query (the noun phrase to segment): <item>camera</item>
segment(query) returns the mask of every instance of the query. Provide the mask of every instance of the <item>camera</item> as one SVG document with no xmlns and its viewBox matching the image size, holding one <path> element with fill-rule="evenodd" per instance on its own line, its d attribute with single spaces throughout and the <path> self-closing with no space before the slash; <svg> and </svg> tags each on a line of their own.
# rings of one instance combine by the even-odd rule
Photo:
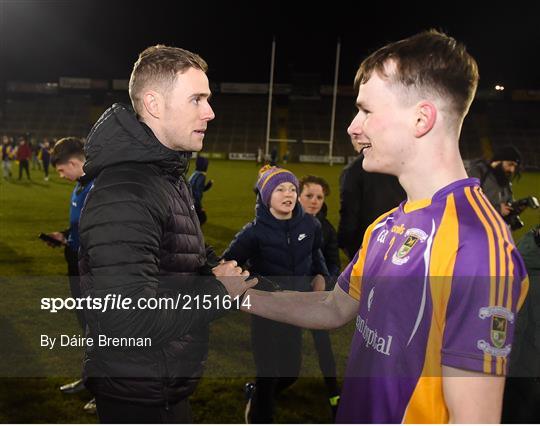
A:
<svg viewBox="0 0 540 426">
<path fill-rule="evenodd" d="M 516 230 L 522 228 L 524 225 L 524 223 L 518 215 L 526 208 L 536 209 L 540 207 L 540 204 L 537 198 L 533 196 L 529 196 L 516 200 L 512 201 L 507 204 L 515 211 L 506 216 L 505 220 L 510 226 L 511 230 Z"/>
</svg>

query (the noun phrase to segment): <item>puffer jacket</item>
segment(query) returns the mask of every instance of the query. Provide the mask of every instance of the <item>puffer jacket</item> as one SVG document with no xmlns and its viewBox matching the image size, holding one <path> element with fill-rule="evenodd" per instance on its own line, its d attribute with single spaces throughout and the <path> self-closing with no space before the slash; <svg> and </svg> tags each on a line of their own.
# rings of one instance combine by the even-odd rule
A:
<svg viewBox="0 0 540 426">
<path fill-rule="evenodd" d="M 249 261 L 249 271 L 270 278 L 284 290 L 309 291 L 312 276 L 319 274 L 328 277 L 328 271 L 320 248 L 322 243 L 321 226 L 319 222 L 315 217 L 305 214 L 298 202 L 294 208 L 292 218 L 288 220 L 277 220 L 266 206 L 258 202 L 256 208 L 256 216 L 255 220 L 247 224 L 236 236 L 224 253 L 223 258 L 227 260 L 236 260 L 239 265 L 245 265 Z"/>
<path fill-rule="evenodd" d="M 339 275 L 341 266 L 339 256 L 339 250 L 336 231 L 332 224 L 327 220 L 327 206 L 325 202 L 316 217 L 321 224 L 322 232 L 322 245 L 321 249 L 330 277 L 336 277 Z"/>
<path fill-rule="evenodd" d="M 86 162 L 83 169 L 89 178 L 94 178 L 94 186 L 87 198 L 81 217 L 79 262 L 83 296 L 103 301 L 108 293 L 134 300 L 129 309 L 85 310 L 88 323 L 87 335 L 97 343 L 100 335 L 110 338 L 150 338 L 151 346 L 100 346 L 96 343 L 86 347 L 83 375 L 87 388 L 99 396 L 147 405 L 163 406 L 180 401 L 193 392 L 202 373 L 208 350 L 208 323 L 225 312 L 214 305 L 209 309 L 183 309 L 185 298 L 205 295 L 221 297 L 227 294 L 226 288 L 209 273 L 203 277 L 201 273 L 211 271 L 206 262 L 204 242 L 185 176 L 191 154 L 170 150 L 160 143 L 149 127 L 138 121 L 131 107 L 115 104 L 103 114 L 91 131 L 85 146 Z M 183 301 L 175 308 L 139 309 L 134 302 L 141 299 L 162 301 L 167 297 Z"/>
<path fill-rule="evenodd" d="M 480 185 L 484 194 L 497 212 L 501 213 L 501 203 L 507 203 L 513 201 L 512 183 L 503 175 L 498 176 L 494 168 L 491 167 L 489 163 L 481 159 L 464 163 L 469 177 L 477 177 L 480 181 Z"/>
</svg>

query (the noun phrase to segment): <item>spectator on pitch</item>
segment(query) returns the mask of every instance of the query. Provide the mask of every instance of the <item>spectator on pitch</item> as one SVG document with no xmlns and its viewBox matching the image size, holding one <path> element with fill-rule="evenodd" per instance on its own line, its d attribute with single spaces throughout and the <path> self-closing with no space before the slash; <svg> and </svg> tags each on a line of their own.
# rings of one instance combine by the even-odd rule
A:
<svg viewBox="0 0 540 426">
<path fill-rule="evenodd" d="M 189 183 L 192 190 L 195 208 L 201 227 L 207 220 L 207 215 L 202 205 L 202 200 L 204 192 L 208 191 L 212 186 L 213 182 L 212 180 L 206 181 L 206 175 L 209 163 L 208 159 L 204 157 L 198 156 L 196 160 L 196 169 L 189 179 Z"/>
<path fill-rule="evenodd" d="M 278 156 L 277 148 L 275 147 L 273 147 L 270 154 L 270 166 L 277 166 Z"/>
<path fill-rule="evenodd" d="M 11 166 L 11 162 L 13 158 L 14 150 L 9 138 L 7 135 L 2 135 L 2 167 L 4 180 L 12 177 Z"/>
<path fill-rule="evenodd" d="M 49 180 L 49 173 L 50 155 L 51 157 L 50 148 L 50 144 L 49 139 L 45 138 L 42 145 L 40 155 L 43 166 L 44 176 L 44 180 L 47 181 Z"/>
<path fill-rule="evenodd" d="M 324 290 L 325 284 L 324 276 L 329 275 L 320 250 L 322 241 L 320 224 L 313 216 L 305 214 L 297 201 L 299 185 L 298 180 L 292 172 L 281 168 L 266 166 L 261 169 L 256 186 L 257 193 L 256 218 L 245 226 L 235 237 L 223 254 L 224 259 L 237 261 L 239 265 L 245 265 L 249 263 L 252 273 L 265 277 L 279 286 L 282 290 L 319 291 Z M 253 315 L 251 323 L 251 335 L 252 347 L 256 368 L 256 382 L 246 384 L 246 394 L 248 401 L 246 408 L 246 421 L 254 423 L 273 423 L 275 396 L 295 382 L 300 372 L 301 358 L 302 329 L 259 317 Z M 266 282 L 261 277 L 261 287 Z"/>
<path fill-rule="evenodd" d="M 80 255 L 81 281 L 84 296 L 99 300 L 111 295 L 134 301 L 130 308 L 106 311 L 86 310 L 87 336 L 95 339 L 118 338 L 121 344 L 90 345 L 86 347 L 83 375 L 86 387 L 95 394 L 99 420 L 103 423 L 193 423 L 189 399 L 198 384 L 207 358 L 210 322 L 226 313 L 223 302 L 240 296 L 257 281 L 245 281 L 250 272 L 239 269 L 236 262 L 209 263 L 203 236 L 193 205 L 193 199 L 185 177 L 191 153 L 202 150 L 205 133 L 214 113 L 209 103 L 210 92 L 206 63 L 200 56 L 180 48 L 157 45 L 144 50 L 134 65 L 129 84 L 129 93 L 133 108 L 122 104 L 115 104 L 105 112 L 90 132 L 85 146 L 86 160 L 83 171 L 94 180 L 94 186 L 87 199 L 80 223 Z M 198 307 L 194 298 L 211 301 L 210 306 Z M 183 301 L 173 307 L 167 302 L 172 299 Z"/>
<path fill-rule="evenodd" d="M 337 233 L 339 244 L 351 261 L 361 246 L 361 239 L 369 225 L 378 217 L 385 212 L 393 208 L 407 197 L 396 176 L 379 173 L 371 173 L 364 170 L 362 166 L 364 159 L 362 154 L 363 146 L 353 139 L 351 139 L 353 147 L 360 155 L 342 171 L 340 178 L 340 216 Z"/>
<path fill-rule="evenodd" d="M 41 163 L 40 158 L 41 148 L 41 144 L 36 141 L 35 142 L 31 142 L 29 137 L 28 139 L 32 154 L 31 158 L 32 164 L 32 170 L 36 170 L 36 168 L 40 171 L 42 166 Z"/>
<path fill-rule="evenodd" d="M 17 149 L 16 157 L 19 163 L 19 175 L 18 179 L 21 181 L 22 177 L 23 169 L 26 173 L 27 179 L 31 181 L 29 170 L 29 161 L 32 155 L 31 149 L 25 137 L 21 136 L 19 139 L 19 143 Z"/>
<path fill-rule="evenodd" d="M 467 169 L 469 176 L 478 178 L 480 181 L 480 185 L 485 195 L 497 212 L 508 222 L 509 217 L 514 213 L 518 215 L 521 211 L 516 211 L 510 204 L 513 200 L 512 181 L 519 173 L 522 157 L 520 151 L 515 147 L 510 145 L 501 147 L 495 150 L 491 159 L 487 161 L 480 159 L 473 161 L 469 164 Z"/>
<path fill-rule="evenodd" d="M 49 236 L 58 241 L 59 245 L 64 247 L 64 256 L 66 261 L 71 295 L 74 299 L 82 297 L 78 262 L 79 240 L 79 220 L 85 200 L 92 186 L 93 182 L 84 175 L 83 166 L 85 159 L 82 141 L 78 138 L 72 137 L 66 137 L 58 141 L 52 149 L 51 162 L 61 178 L 76 183 L 70 198 L 69 228 L 63 231 L 50 233 Z M 85 389 L 81 379 L 63 386 L 59 389 L 65 393 L 74 393 Z M 75 309 L 77 319 L 84 335 L 86 328 L 86 322 L 83 310 Z M 84 407 L 85 411 L 95 412 L 95 400 L 91 400 Z M 52 247 L 59 246 L 48 243 Z"/>
<path fill-rule="evenodd" d="M 376 219 L 365 232 L 361 248 L 340 276 L 332 292 L 264 292 L 250 288 L 244 297 L 250 297 L 250 309 L 241 308 L 255 315 L 300 327 L 325 329 L 339 327 L 355 319 L 355 329 L 336 421 L 342 423 L 496 423 L 500 421 L 506 368 L 512 346 L 515 318 L 527 294 L 528 282 L 525 266 L 508 230 L 482 193 L 478 179 L 468 178 L 459 151 L 460 130 L 475 94 L 478 80 L 478 66 L 460 42 L 438 31 L 429 30 L 379 48 L 361 63 L 355 79 L 357 113 L 348 129 L 353 141 L 364 147 L 363 169 L 397 176 L 407 195 L 407 201 Z"/>
<path fill-rule="evenodd" d="M 327 218 L 327 208 L 325 200 L 330 193 L 330 188 L 327 181 L 321 177 L 309 175 L 301 178 L 299 182 L 300 194 L 298 199 L 303 209 L 306 213 L 316 217 L 322 225 L 322 244 L 321 249 L 329 273 L 324 290 L 329 291 L 333 290 L 337 278 L 340 272 L 339 250 L 337 242 L 337 232 Z M 319 365 L 324 378 L 330 405 L 334 419 L 336 414 L 339 401 L 339 388 L 337 382 L 336 366 L 329 333 L 327 330 L 311 330 L 316 351 L 318 355 Z"/>
<path fill-rule="evenodd" d="M 259 167 L 263 164 L 264 160 L 264 151 L 262 147 L 258 147 L 256 155 L 256 165 L 260 166 Z"/>
</svg>

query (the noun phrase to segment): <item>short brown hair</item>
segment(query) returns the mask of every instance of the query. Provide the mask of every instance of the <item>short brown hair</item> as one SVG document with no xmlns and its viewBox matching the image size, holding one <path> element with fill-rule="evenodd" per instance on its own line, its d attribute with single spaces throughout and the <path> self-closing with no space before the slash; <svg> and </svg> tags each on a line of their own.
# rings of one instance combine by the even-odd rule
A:
<svg viewBox="0 0 540 426">
<path fill-rule="evenodd" d="M 129 83 L 129 93 L 133 107 L 138 114 L 141 110 L 141 94 L 143 89 L 150 83 L 156 83 L 161 86 L 168 88 L 173 85 L 178 72 L 182 73 L 186 71 L 190 68 L 195 68 L 207 72 L 208 68 L 207 63 L 198 55 L 189 51 L 180 48 L 161 45 L 155 45 L 148 48 L 141 52 L 138 59 L 135 63 L 131 75 Z"/>
<path fill-rule="evenodd" d="M 84 145 L 83 141 L 79 138 L 75 137 L 66 137 L 57 141 L 52 150 L 50 162 L 54 168 L 56 165 L 65 164 L 71 159 L 74 158 L 84 161 L 85 157 L 84 152 Z"/>
<path fill-rule="evenodd" d="M 434 93 L 450 101 L 453 112 L 461 118 L 465 116 L 474 97 L 479 79 L 478 68 L 476 61 L 466 50 L 465 46 L 454 39 L 439 31 L 431 29 L 402 40 L 386 45 L 373 53 L 361 63 L 355 78 L 355 88 L 367 82 L 374 71 L 391 82 L 399 84 L 406 88 L 413 88 L 420 92 Z M 389 61 L 394 61 L 396 66 L 394 74 L 389 76 L 385 69 Z"/>
<path fill-rule="evenodd" d="M 310 184 L 317 184 L 321 186 L 323 190 L 323 192 L 325 196 L 326 197 L 330 195 L 330 187 L 327 181 L 323 178 L 318 176 L 311 175 L 307 175 L 300 178 L 299 183 L 299 195 L 301 194 L 305 185 Z"/>
</svg>

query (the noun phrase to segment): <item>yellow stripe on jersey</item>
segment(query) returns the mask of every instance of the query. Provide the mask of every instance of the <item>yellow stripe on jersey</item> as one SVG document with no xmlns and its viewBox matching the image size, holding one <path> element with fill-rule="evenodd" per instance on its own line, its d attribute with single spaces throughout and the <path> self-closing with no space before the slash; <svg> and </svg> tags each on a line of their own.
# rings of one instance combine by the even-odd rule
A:
<svg viewBox="0 0 540 426">
<path fill-rule="evenodd" d="M 362 279 L 366 256 L 369 243 L 373 230 L 377 224 L 394 212 L 399 207 L 397 207 L 378 217 L 373 223 L 369 225 L 364 234 L 362 243 L 357 260 L 352 269 L 349 281 L 349 290 L 348 294 L 356 300 L 360 300 Z"/>
<path fill-rule="evenodd" d="M 431 197 L 427 199 L 421 199 L 414 201 L 408 201 L 404 204 L 403 209 L 404 213 L 408 213 L 430 206 L 432 202 L 432 201 Z"/>
<path fill-rule="evenodd" d="M 478 202 L 482 205 L 488 217 L 490 222 L 496 233 L 498 250 L 499 267 L 496 273 L 496 277 L 498 285 L 498 293 L 496 303 L 497 306 L 503 306 L 503 299 L 506 281 L 507 280 L 506 263 L 503 234 L 499 224 L 496 218 L 499 215 L 491 208 L 490 210 L 491 205 L 487 199 L 479 192 L 479 187 L 475 187 L 473 190 L 473 195 Z"/>
<path fill-rule="evenodd" d="M 429 269 L 430 287 L 433 309 L 422 375 L 418 381 L 405 412 L 403 423 L 448 423 L 449 415 L 444 399 L 442 384 L 441 349 L 443 345 L 443 339 L 446 322 L 446 311 L 450 297 L 452 280 L 459 243 L 459 226 L 454 195 L 450 194 L 447 198 L 444 212 L 432 245 Z"/>
<path fill-rule="evenodd" d="M 495 282 L 496 271 L 495 256 L 495 248 L 494 233 L 480 209 L 472 194 L 470 186 L 463 189 L 464 190 L 466 197 L 474 211 L 484 227 L 488 241 L 489 261 L 490 287 L 489 306 L 495 306 L 495 295 L 496 291 Z M 491 355 L 484 353 L 484 373 L 488 374 L 492 374 L 492 362 Z"/>
<path fill-rule="evenodd" d="M 522 282 L 521 285 L 521 291 L 519 299 L 517 304 L 516 311 L 520 310 L 525 300 L 529 287 L 529 279 L 527 275 Z"/>
<path fill-rule="evenodd" d="M 499 225 L 504 237 L 504 243 L 506 246 L 506 255 L 508 262 L 507 287 L 508 285 L 506 307 L 508 310 L 512 310 L 512 302 L 513 304 L 512 295 L 513 286 L 514 268 L 514 263 L 513 259 L 512 252 L 515 248 L 511 241 L 508 227 L 502 219 L 499 213 L 494 210 L 493 206 L 489 203 L 487 203 L 488 208 L 492 211 L 496 220 Z M 476 193 L 483 194 L 480 188 L 474 188 Z"/>
<path fill-rule="evenodd" d="M 477 186 L 474 191 L 476 197 L 484 207 L 496 230 L 499 241 L 499 273 L 497 277 L 499 284 L 499 290 L 497 300 L 497 306 L 506 306 L 508 310 L 512 310 L 512 294 L 514 267 L 513 261 L 511 253 L 513 246 L 510 242 L 507 226 L 503 222 L 500 216 L 495 210 L 482 193 Z M 506 374 L 506 357 L 496 357 L 496 374 L 501 375 Z M 506 303 L 503 302 L 505 289 L 507 292 Z M 506 262 L 508 262 L 508 272 L 506 268 Z"/>
</svg>

